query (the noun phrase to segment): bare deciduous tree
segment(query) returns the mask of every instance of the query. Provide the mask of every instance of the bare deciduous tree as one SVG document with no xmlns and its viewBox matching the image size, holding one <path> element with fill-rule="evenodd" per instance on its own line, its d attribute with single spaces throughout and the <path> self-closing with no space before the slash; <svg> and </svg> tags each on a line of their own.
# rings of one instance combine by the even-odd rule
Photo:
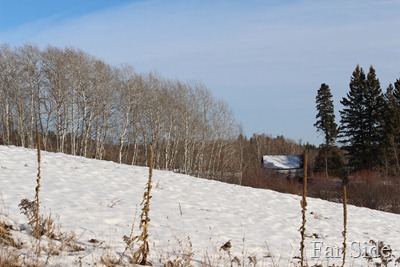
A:
<svg viewBox="0 0 400 267">
<path fill-rule="evenodd" d="M 154 168 L 179 171 L 204 177 L 215 178 L 240 171 L 237 163 L 241 161 L 237 146 L 237 138 L 241 132 L 240 126 L 235 120 L 227 104 L 221 100 L 215 100 L 210 92 L 203 84 L 196 82 L 185 83 L 178 80 L 165 79 L 156 73 L 137 74 L 132 66 L 112 67 L 104 62 L 78 49 L 72 48 L 63 49 L 50 46 L 42 51 L 33 45 L 25 45 L 14 50 L 4 44 L 0 49 L 0 130 L 3 143 L 35 147 L 35 130 L 36 121 L 42 138 L 43 149 L 101 159 L 105 158 L 119 162 L 140 165 L 147 165 L 147 147 L 151 143 L 154 150 Z"/>
</svg>

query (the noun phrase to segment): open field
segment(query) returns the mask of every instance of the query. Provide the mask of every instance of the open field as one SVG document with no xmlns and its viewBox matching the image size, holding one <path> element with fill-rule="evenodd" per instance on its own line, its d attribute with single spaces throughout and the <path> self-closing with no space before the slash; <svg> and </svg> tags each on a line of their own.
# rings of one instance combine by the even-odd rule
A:
<svg viewBox="0 0 400 267">
<path fill-rule="evenodd" d="M 299 261 L 301 214 L 300 197 L 267 190 L 244 187 L 189 176 L 166 171 L 155 170 L 153 174 L 153 188 L 151 192 L 149 240 L 151 262 L 156 265 L 182 260 L 182 265 L 207 266 L 230 266 L 232 260 L 234 266 L 295 266 Z M 125 165 L 56 153 L 42 152 L 40 201 L 42 215 L 54 219 L 55 233 L 63 233 L 60 240 L 42 237 L 40 244 L 42 248 L 39 264 L 51 266 L 80 266 L 107 265 L 107 260 L 120 259 L 127 263 L 132 254 L 130 248 L 122 255 L 127 246 L 122 237 L 139 234 L 138 229 L 142 198 L 149 174 L 148 168 Z M 20 261 L 31 262 L 35 257 L 34 248 L 38 243 L 31 235 L 32 230 L 25 215 L 21 213 L 19 206 L 22 199 L 34 199 L 35 193 L 37 166 L 36 151 L 12 146 L 0 146 L 0 220 L 12 228 L 11 233 L 18 246 L 13 253 L 18 253 Z M 382 241 L 391 248 L 392 261 L 388 266 L 393 266 L 400 255 L 400 215 L 352 206 L 348 206 L 347 266 L 368 266 L 368 261 L 361 253 L 374 253 L 375 246 L 370 241 Z M 342 263 L 341 255 L 343 218 L 341 204 L 310 198 L 307 205 L 306 244 L 307 265 L 321 264 L 325 266 Z M 229 239 L 233 245 L 227 252 L 220 249 Z M 66 245 L 68 236 L 75 244 Z M 3 257 L 6 249 L 4 243 L 1 248 Z M 374 258 L 375 262 L 381 262 L 381 258 Z"/>
</svg>

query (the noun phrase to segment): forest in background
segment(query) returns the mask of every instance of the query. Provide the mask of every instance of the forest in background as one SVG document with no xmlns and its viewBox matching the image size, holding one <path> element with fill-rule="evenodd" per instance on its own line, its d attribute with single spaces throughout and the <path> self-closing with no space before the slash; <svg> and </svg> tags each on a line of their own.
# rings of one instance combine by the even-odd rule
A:
<svg viewBox="0 0 400 267">
<path fill-rule="evenodd" d="M 267 175 L 261 164 L 262 155 L 293 155 L 307 153 L 309 175 L 315 182 L 310 185 L 311 195 L 338 202 L 336 181 L 344 175 L 359 181 L 369 178 L 369 182 L 354 183 L 354 199 L 349 198 L 349 203 L 400 213 L 398 197 L 394 196 L 393 187 L 398 184 L 400 131 L 400 102 L 399 83 L 390 86 L 385 94 L 380 92 L 379 80 L 371 72 L 366 76 L 358 65 L 350 83 L 350 92 L 342 101 L 345 109 L 341 111 L 342 120 L 339 126 L 335 122 L 333 103 L 328 84 L 323 84 L 317 94 L 317 122 L 315 127 L 325 135 L 326 142 L 319 147 L 294 141 L 281 136 L 273 137 L 266 134 L 254 134 L 250 137 L 246 137 L 239 122 L 235 119 L 227 103 L 214 97 L 203 83 L 167 79 L 154 72 L 142 74 L 136 72 L 133 65 L 112 66 L 87 53 L 75 48 L 59 48 L 51 46 L 41 49 L 31 43 L 13 48 L 4 43 L 0 48 L 0 144 L 36 148 L 37 132 L 41 137 L 41 147 L 45 150 L 147 167 L 147 146 L 152 143 L 154 151 L 154 168 L 184 173 L 203 178 L 262 188 L 269 188 L 284 192 L 299 193 L 299 184 Z M 356 117 L 357 112 L 367 117 Z M 343 146 L 337 146 L 337 137 Z"/>
</svg>

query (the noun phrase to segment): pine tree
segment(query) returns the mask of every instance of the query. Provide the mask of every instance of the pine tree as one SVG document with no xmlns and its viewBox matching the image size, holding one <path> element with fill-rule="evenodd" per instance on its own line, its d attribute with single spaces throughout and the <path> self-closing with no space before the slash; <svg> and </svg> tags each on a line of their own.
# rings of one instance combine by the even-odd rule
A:
<svg viewBox="0 0 400 267">
<path fill-rule="evenodd" d="M 318 161 L 323 156 L 324 165 L 326 176 L 328 176 L 328 164 L 332 149 L 336 139 L 338 132 L 337 125 L 335 121 L 334 106 L 330 89 L 328 84 L 323 83 L 320 88 L 317 92 L 316 99 L 316 107 L 317 109 L 316 122 L 314 125 L 317 129 L 317 131 L 323 132 L 325 140 L 325 144 L 320 147 L 320 152 L 318 156 Z"/>
<path fill-rule="evenodd" d="M 325 146 L 332 146 L 334 143 L 338 134 L 337 125 L 335 122 L 334 106 L 332 98 L 332 95 L 328 84 L 323 83 L 320 88 L 317 92 L 316 101 L 317 114 L 316 117 L 317 121 L 314 125 L 317 129 L 317 131 L 323 131 L 325 138 Z"/>
<path fill-rule="evenodd" d="M 341 117 L 340 135 L 343 139 L 341 141 L 349 154 L 349 164 L 354 170 L 369 169 L 376 167 L 379 163 L 378 153 L 381 139 L 382 139 L 383 97 L 379 81 L 376 77 L 375 69 L 371 65 L 367 78 L 362 68 L 357 65 L 353 73 L 349 86 L 350 90 L 346 98 L 341 99 L 341 104 L 345 107 L 340 111 Z"/>
<path fill-rule="evenodd" d="M 394 87 L 391 83 L 388 87 L 384 96 L 385 105 L 384 106 L 384 139 L 383 137 L 384 142 L 383 153 L 385 161 L 385 165 L 387 166 L 387 172 L 395 175 L 400 172 L 400 80 L 398 80 L 394 83 Z"/>
</svg>

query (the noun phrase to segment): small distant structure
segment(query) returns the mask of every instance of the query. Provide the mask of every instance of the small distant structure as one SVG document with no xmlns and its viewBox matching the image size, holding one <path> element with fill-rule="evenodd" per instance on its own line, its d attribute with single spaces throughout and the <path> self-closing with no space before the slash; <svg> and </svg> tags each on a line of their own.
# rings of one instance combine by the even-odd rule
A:
<svg viewBox="0 0 400 267">
<path fill-rule="evenodd" d="M 264 155 L 262 158 L 262 162 L 263 166 L 266 170 L 269 173 L 282 175 L 288 179 L 296 178 L 301 181 L 303 177 L 303 155 Z"/>
</svg>

